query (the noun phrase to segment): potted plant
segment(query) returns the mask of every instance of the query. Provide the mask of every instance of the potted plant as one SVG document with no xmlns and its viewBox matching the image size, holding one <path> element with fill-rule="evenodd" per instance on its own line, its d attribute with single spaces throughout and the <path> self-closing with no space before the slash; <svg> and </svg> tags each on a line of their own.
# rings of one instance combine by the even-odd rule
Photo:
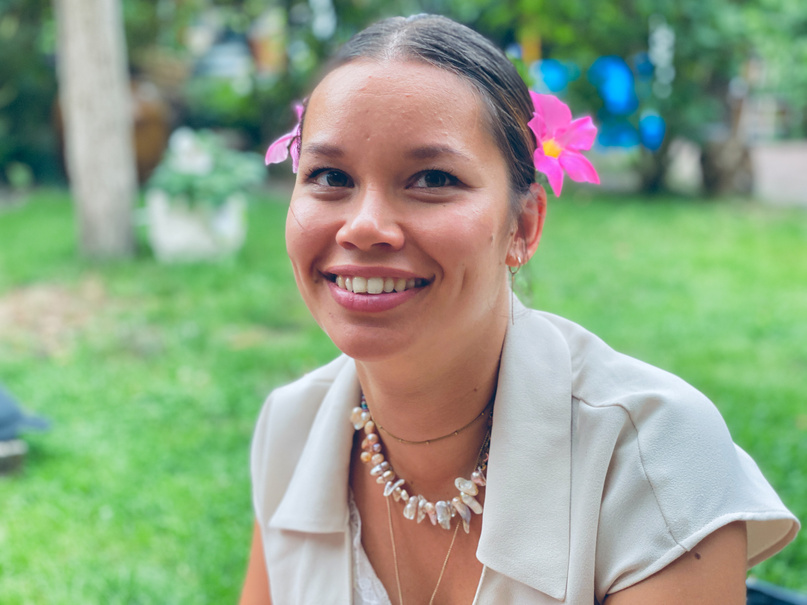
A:
<svg viewBox="0 0 807 605">
<path fill-rule="evenodd" d="M 244 190 L 261 182 L 265 175 L 264 163 L 257 154 L 236 151 L 228 148 L 218 136 L 209 131 L 196 131 L 182 126 L 171 135 L 166 152 L 147 185 L 146 198 L 146 212 L 149 242 L 157 258 L 162 261 L 190 261 L 216 258 L 234 253 L 242 246 L 246 233 L 246 202 Z"/>
</svg>

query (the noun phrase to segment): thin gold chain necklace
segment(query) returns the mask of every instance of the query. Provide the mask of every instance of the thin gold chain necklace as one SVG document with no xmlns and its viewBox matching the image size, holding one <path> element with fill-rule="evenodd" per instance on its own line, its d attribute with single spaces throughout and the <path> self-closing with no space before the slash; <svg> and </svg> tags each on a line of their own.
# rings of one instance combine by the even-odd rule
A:
<svg viewBox="0 0 807 605">
<path fill-rule="evenodd" d="M 375 420 L 375 426 L 390 437 L 403 444 L 412 445 L 427 445 L 458 435 L 475 424 L 478 420 L 486 415 L 491 406 L 492 400 L 480 413 L 464 426 L 447 434 L 437 437 L 418 441 L 408 440 L 397 436 L 393 434 L 379 423 Z"/>
<path fill-rule="evenodd" d="M 390 538 L 393 556 L 398 597 L 398 605 L 403 605 L 402 589 L 401 584 L 393 526 L 391 507 L 389 497 L 386 500 Z M 450 556 L 461 524 L 457 523 L 454 530 L 449 548 L 443 562 L 438 579 L 429 601 L 429 605 L 433 605 L 434 600 L 442 580 Z"/>
</svg>

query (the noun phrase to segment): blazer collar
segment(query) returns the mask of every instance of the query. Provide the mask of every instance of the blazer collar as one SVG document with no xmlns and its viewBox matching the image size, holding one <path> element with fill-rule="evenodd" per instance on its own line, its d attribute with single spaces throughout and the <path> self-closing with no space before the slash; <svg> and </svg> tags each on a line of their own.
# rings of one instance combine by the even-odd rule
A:
<svg viewBox="0 0 807 605">
<path fill-rule="evenodd" d="M 570 354 L 565 340 L 553 325 L 538 313 L 527 310 L 518 302 L 514 310 L 515 322 L 508 331 L 504 342 L 494 414 L 481 535 L 477 553 L 478 559 L 488 567 L 559 600 L 565 599 L 569 563 L 571 479 L 571 367 Z"/>
<path fill-rule="evenodd" d="M 269 527 L 315 533 L 345 532 L 348 528 L 348 490 L 352 444 L 355 431 L 349 420 L 351 409 L 360 403 L 360 387 L 353 360 L 343 355 L 345 362 L 339 371 L 320 406 L 308 435 L 300 436 L 306 443 L 284 496 L 269 523 Z"/>
<path fill-rule="evenodd" d="M 516 303 L 514 324 L 507 332 L 503 349 L 494 412 L 482 529 L 477 555 L 479 561 L 491 569 L 559 600 L 565 599 L 569 563 L 571 464 L 571 367 L 569 350 L 562 336 L 546 319 Z M 359 402 L 360 388 L 353 360 L 347 359 L 338 373 L 316 416 L 301 456 L 285 494 L 269 523 L 269 527 L 315 533 L 344 532 L 348 530 L 348 489 L 351 451 L 354 429 L 349 420 L 350 410 Z"/>
</svg>

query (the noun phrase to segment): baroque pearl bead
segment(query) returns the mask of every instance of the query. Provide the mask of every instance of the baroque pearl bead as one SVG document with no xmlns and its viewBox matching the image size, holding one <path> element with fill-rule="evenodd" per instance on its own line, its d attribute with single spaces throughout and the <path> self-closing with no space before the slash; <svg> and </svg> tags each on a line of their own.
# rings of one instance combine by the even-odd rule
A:
<svg viewBox="0 0 807 605">
<path fill-rule="evenodd" d="M 364 430 L 366 434 L 370 434 L 375 432 L 375 423 L 371 420 L 369 420 L 364 426 Z"/>
<path fill-rule="evenodd" d="M 371 460 L 372 455 L 371 453 L 367 451 L 363 451 L 360 455 L 360 460 L 364 463 L 369 463 Z"/>
<path fill-rule="evenodd" d="M 418 496 L 417 517 L 417 524 L 421 523 L 426 516 L 426 511 L 424 510 L 426 503 L 427 505 L 427 500 L 421 495 Z"/>
<path fill-rule="evenodd" d="M 413 496 L 409 498 L 409 499 L 403 511 L 404 517 L 410 520 L 414 519 L 416 515 L 418 504 L 418 498 Z"/>
<path fill-rule="evenodd" d="M 461 477 L 455 478 L 455 486 L 459 491 L 469 495 L 474 496 L 478 494 L 478 487 L 474 482 Z"/>
<path fill-rule="evenodd" d="M 384 454 L 378 453 L 372 456 L 371 460 L 374 465 L 378 465 L 382 463 L 385 459 L 383 455 Z"/>
<path fill-rule="evenodd" d="M 482 506 L 475 498 L 464 493 L 461 493 L 460 496 L 463 503 L 471 509 L 474 513 L 478 514 L 482 514 L 483 510 Z"/>
<path fill-rule="evenodd" d="M 450 529 L 450 525 L 451 515 L 450 507 L 448 503 L 444 501 L 438 501 L 435 505 L 437 518 L 439 525 L 445 529 Z"/>
<path fill-rule="evenodd" d="M 471 511 L 469 507 L 458 497 L 454 497 L 451 502 L 451 503 L 455 509 L 459 514 L 463 521 L 464 528 L 467 534 L 469 531 L 469 525 L 471 518 Z"/>
<path fill-rule="evenodd" d="M 376 477 L 380 475 L 384 472 L 389 469 L 389 462 L 384 461 L 373 467 L 370 471 L 370 475 L 373 477 Z"/>
<path fill-rule="evenodd" d="M 424 504 L 423 509 L 428 516 L 432 525 L 436 525 L 437 523 L 436 509 L 434 504 L 428 501 Z"/>
<path fill-rule="evenodd" d="M 365 413 L 363 409 L 357 406 L 352 409 L 350 418 L 353 425 L 356 430 L 359 430 L 365 425 L 366 421 L 362 419 L 363 414 Z"/>
<path fill-rule="evenodd" d="M 383 494 L 385 497 L 389 497 L 396 489 L 400 489 L 400 486 L 403 485 L 404 481 L 403 479 L 399 479 L 395 481 L 390 480 L 385 486 Z"/>
<path fill-rule="evenodd" d="M 486 479 L 484 475 L 481 471 L 477 470 L 472 473 L 471 478 L 474 483 L 479 486 L 482 487 L 486 485 Z"/>
</svg>

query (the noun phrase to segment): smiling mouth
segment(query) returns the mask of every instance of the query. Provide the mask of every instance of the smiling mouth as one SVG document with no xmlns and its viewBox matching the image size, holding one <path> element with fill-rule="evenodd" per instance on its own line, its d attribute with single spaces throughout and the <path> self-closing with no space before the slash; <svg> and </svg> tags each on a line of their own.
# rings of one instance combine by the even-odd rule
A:
<svg viewBox="0 0 807 605">
<path fill-rule="evenodd" d="M 428 280 L 420 278 L 369 277 L 337 275 L 329 275 L 328 278 L 331 282 L 335 283 L 338 288 L 357 294 L 367 294 L 371 295 L 405 291 L 422 287 L 428 285 Z"/>
</svg>

